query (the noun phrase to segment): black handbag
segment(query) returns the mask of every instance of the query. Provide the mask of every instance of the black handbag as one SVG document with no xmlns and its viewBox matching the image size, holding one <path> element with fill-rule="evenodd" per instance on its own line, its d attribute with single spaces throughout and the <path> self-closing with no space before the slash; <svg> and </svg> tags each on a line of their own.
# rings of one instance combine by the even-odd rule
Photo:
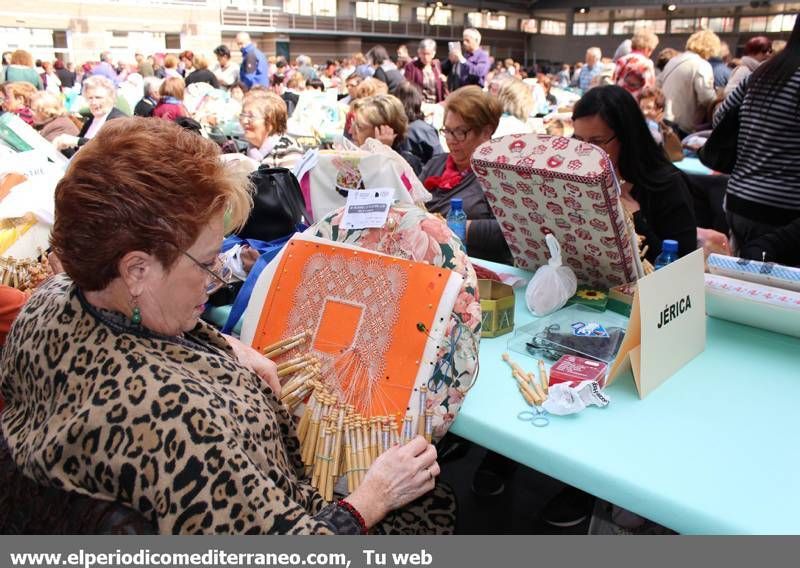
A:
<svg viewBox="0 0 800 568">
<path fill-rule="evenodd" d="M 289 169 L 280 167 L 273 168 L 263 165 L 249 176 L 256 189 L 253 196 L 254 206 L 247 221 L 237 235 L 243 239 L 252 239 L 269 242 L 292 234 L 300 223 L 308 224 L 310 220 L 298 181 Z M 210 299 L 211 305 L 218 306 L 232 304 L 241 287 L 241 283 L 235 283 L 216 292 Z"/>
<path fill-rule="evenodd" d="M 698 156 L 702 163 L 713 170 L 727 174 L 731 174 L 736 163 L 738 139 L 740 123 L 740 105 L 729 110 L 713 130 L 711 135 L 699 151 Z"/>
<path fill-rule="evenodd" d="M 291 234 L 299 223 L 308 222 L 310 218 L 306 211 L 305 204 L 298 181 L 289 169 L 262 165 L 250 177 L 255 187 L 254 206 L 245 225 L 237 234 L 242 238 L 269 241 Z"/>
</svg>

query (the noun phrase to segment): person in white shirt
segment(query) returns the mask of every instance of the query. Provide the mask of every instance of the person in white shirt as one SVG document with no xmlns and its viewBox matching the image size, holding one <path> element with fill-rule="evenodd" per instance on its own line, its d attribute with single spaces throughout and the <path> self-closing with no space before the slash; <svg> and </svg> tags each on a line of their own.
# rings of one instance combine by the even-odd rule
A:
<svg viewBox="0 0 800 568">
<path fill-rule="evenodd" d="M 228 89 L 238 80 L 239 72 L 239 67 L 231 62 L 231 54 L 229 48 L 224 45 L 219 45 L 213 52 L 217 59 L 217 63 L 212 70 L 216 76 L 221 88 Z"/>
<path fill-rule="evenodd" d="M 681 130 L 687 135 L 695 131 L 698 125 L 704 122 L 709 105 L 716 99 L 716 91 L 714 85 L 713 69 L 707 59 L 720 51 L 720 38 L 711 30 L 702 30 L 691 35 L 686 44 L 686 51 L 670 59 L 657 81 L 657 85 L 662 89 L 667 99 L 666 118 L 676 123 Z"/>
</svg>

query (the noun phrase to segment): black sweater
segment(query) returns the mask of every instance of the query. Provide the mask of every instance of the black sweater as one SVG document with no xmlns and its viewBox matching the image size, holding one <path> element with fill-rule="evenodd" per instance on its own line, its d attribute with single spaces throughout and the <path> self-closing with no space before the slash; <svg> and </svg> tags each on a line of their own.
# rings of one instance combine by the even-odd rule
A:
<svg viewBox="0 0 800 568">
<path fill-rule="evenodd" d="M 795 221 L 776 229 L 772 232 L 751 240 L 741 246 L 740 257 L 761 261 L 774 262 L 785 265 L 800 267 L 800 216 Z"/>
<path fill-rule="evenodd" d="M 655 177 L 663 182 L 658 189 L 650 189 L 641 185 L 634 185 L 630 195 L 639 203 L 640 210 L 633 215 L 635 229 L 638 235 L 645 237 L 644 244 L 648 246 L 646 257 L 650 262 L 654 262 L 656 257 L 661 251 L 663 240 L 668 239 L 676 240 L 679 245 L 679 257 L 688 254 L 697 249 L 697 227 L 691 195 L 682 175 L 674 166 L 670 165 L 663 168 Z"/>
<path fill-rule="evenodd" d="M 513 265 L 513 258 L 504 238 L 501 229 L 481 188 L 474 173 L 470 170 L 464 177 L 459 185 L 448 191 L 431 190 L 433 198 L 425 204 L 429 211 L 446 217 L 450 210 L 450 199 L 460 197 L 463 201 L 463 209 L 470 223 L 466 245 L 469 256 L 496 262 Z M 439 176 L 443 171 L 449 154 L 439 154 L 431 158 L 423 169 L 419 177 L 424 182 L 429 176 Z"/>
</svg>

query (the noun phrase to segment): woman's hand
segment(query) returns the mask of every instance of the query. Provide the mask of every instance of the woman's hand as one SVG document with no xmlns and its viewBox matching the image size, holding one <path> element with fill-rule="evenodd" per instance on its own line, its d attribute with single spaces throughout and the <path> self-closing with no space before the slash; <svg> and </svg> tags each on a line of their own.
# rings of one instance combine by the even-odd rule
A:
<svg viewBox="0 0 800 568">
<path fill-rule="evenodd" d="M 386 125 L 382 125 L 374 128 L 374 133 L 373 137 L 385 145 L 391 147 L 393 144 L 397 136 L 391 126 Z"/>
<path fill-rule="evenodd" d="M 67 134 L 60 134 L 53 139 L 52 143 L 55 147 L 59 151 L 64 149 L 76 147 L 78 146 L 79 138 L 75 136 Z"/>
<path fill-rule="evenodd" d="M 632 215 L 640 210 L 640 206 L 638 202 L 633 198 L 629 195 L 622 194 L 620 197 L 620 200 L 624 208 Z"/>
<path fill-rule="evenodd" d="M 249 273 L 256 262 L 258 261 L 259 255 L 258 251 L 248 246 L 244 246 L 241 250 L 239 254 L 243 269 L 245 273 L 249 274 Z"/>
<path fill-rule="evenodd" d="M 231 346 L 239 363 L 255 373 L 268 384 L 279 399 L 281 392 L 281 386 L 277 374 L 277 365 L 254 349 L 232 336 L 223 335 Z"/>
<path fill-rule="evenodd" d="M 393 447 L 379 456 L 369 469 L 361 485 L 346 500 L 363 515 L 368 528 L 373 526 L 391 511 L 402 507 L 433 489 L 435 484 L 435 479 L 440 473 L 440 468 L 436 460 L 436 449 L 421 436 L 417 436 L 405 445 Z"/>
</svg>

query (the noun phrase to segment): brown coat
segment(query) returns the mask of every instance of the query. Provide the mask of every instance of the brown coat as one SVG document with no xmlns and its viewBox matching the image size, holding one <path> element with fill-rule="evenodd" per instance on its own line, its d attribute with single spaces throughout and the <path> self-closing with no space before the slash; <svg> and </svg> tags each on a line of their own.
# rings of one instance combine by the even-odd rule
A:
<svg viewBox="0 0 800 568">
<path fill-rule="evenodd" d="M 60 134 L 68 134 L 73 136 L 77 136 L 79 132 L 78 128 L 68 116 L 58 116 L 41 125 L 39 132 L 44 138 L 51 142 Z"/>
</svg>

